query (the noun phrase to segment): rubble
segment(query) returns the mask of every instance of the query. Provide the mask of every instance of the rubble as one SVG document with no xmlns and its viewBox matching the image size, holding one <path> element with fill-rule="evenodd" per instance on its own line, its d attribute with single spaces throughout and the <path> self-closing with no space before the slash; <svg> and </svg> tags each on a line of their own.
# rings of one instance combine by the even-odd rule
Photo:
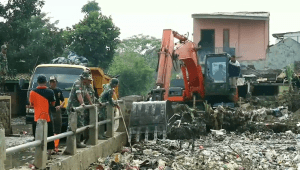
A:
<svg viewBox="0 0 300 170">
<path fill-rule="evenodd" d="M 180 141 L 176 140 L 167 140 L 163 143 L 161 140 L 155 141 L 141 142 L 133 145 L 131 149 L 126 147 L 122 150 L 131 150 L 131 152 L 116 153 L 104 159 L 103 158 L 99 158 L 98 162 L 90 166 L 90 170 L 100 165 L 104 169 L 118 169 L 138 169 L 142 170 L 155 169 L 189 170 L 208 169 L 297 169 L 300 165 L 300 154 L 299 156 L 300 142 L 298 137 L 299 136 L 290 131 L 281 133 L 265 132 L 260 132 L 252 133 L 247 132 L 240 134 L 233 132 L 225 132 L 224 130 L 220 130 L 201 137 L 195 140 L 195 149 L 191 148 L 187 140 L 182 140 L 182 145 L 180 148 Z M 224 135 L 224 140 L 220 141 L 217 136 L 216 134 Z"/>
<path fill-rule="evenodd" d="M 216 130 L 223 129 L 230 131 L 237 131 L 241 133 L 246 131 L 250 131 L 251 133 L 259 131 L 268 131 L 272 130 L 276 132 L 282 132 L 287 130 L 291 130 L 295 133 L 300 130 L 298 125 L 300 118 L 300 111 L 294 114 L 290 111 L 288 106 L 286 107 L 282 106 L 275 108 L 266 108 L 264 107 L 256 109 L 249 109 L 251 106 L 231 108 L 225 107 L 219 105 L 219 106 L 214 109 L 210 108 L 208 112 L 203 112 L 195 110 L 189 108 L 184 110 L 180 113 L 178 112 L 170 119 L 168 135 L 169 139 L 188 139 L 197 138 L 201 135 L 205 134 L 210 131 L 211 128 Z"/>
<path fill-rule="evenodd" d="M 164 141 L 163 140 L 151 141 L 142 141 L 133 145 L 132 148 L 124 147 L 120 153 L 116 153 L 105 159 L 100 159 L 88 169 L 93 169 L 93 167 L 100 166 L 104 169 L 134 169 L 145 170 L 151 169 L 155 170 L 166 169 L 178 170 L 219 169 L 300 169 L 300 135 L 298 135 L 300 126 L 300 108 L 297 112 L 292 112 L 289 104 L 279 106 L 278 101 L 275 97 L 276 106 L 272 107 L 263 107 L 259 104 L 262 100 L 256 105 L 245 103 L 241 104 L 240 107 L 231 108 L 223 106 L 218 106 L 215 108 L 208 107 L 205 112 L 190 108 L 185 105 L 177 105 L 173 107 L 174 115 L 168 122 L 168 139 Z"/>
</svg>

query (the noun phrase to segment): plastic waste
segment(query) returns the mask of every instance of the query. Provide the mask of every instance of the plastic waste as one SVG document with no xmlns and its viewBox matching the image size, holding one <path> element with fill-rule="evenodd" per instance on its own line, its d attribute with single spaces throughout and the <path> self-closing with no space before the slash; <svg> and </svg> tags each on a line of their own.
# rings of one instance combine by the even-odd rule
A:
<svg viewBox="0 0 300 170">
<path fill-rule="evenodd" d="M 143 150 L 143 154 L 146 155 L 153 155 L 152 149 L 145 149 L 147 150 Z"/>
<path fill-rule="evenodd" d="M 75 52 L 72 52 L 70 51 L 67 57 L 68 58 L 63 57 L 59 57 L 52 60 L 51 61 L 52 64 L 71 64 L 80 65 L 87 66 L 88 62 L 88 59 L 82 56 L 78 56 Z"/>
</svg>

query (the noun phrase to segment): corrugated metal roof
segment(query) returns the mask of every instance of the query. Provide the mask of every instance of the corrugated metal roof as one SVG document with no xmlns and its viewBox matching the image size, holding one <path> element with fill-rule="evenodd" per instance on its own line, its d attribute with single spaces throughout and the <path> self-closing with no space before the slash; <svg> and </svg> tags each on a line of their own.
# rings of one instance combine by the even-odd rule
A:
<svg viewBox="0 0 300 170">
<path fill-rule="evenodd" d="M 271 35 L 275 38 L 283 38 L 284 35 L 287 34 L 300 33 L 300 31 L 296 31 L 298 32 L 293 32 L 279 33 L 275 33 Z"/>
<path fill-rule="evenodd" d="M 270 14 L 269 12 L 216 12 L 214 13 L 198 13 L 192 14 L 192 18 L 211 18 L 228 19 L 242 19 L 259 20 L 269 20 Z"/>
</svg>

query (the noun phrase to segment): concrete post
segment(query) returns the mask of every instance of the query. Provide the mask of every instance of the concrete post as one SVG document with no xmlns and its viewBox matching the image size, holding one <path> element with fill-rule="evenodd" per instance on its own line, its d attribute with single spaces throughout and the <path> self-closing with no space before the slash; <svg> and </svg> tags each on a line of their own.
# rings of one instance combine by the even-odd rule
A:
<svg viewBox="0 0 300 170">
<path fill-rule="evenodd" d="M 69 124 L 68 122 L 70 130 L 74 132 L 74 134 L 70 136 L 67 137 L 66 148 L 64 152 L 64 154 L 75 155 L 77 151 L 76 144 L 76 138 L 77 122 L 77 114 L 79 114 L 75 112 L 71 112 L 68 116 Z"/>
<path fill-rule="evenodd" d="M 5 169 L 4 161 L 6 160 L 6 150 L 5 135 L 5 129 L 1 128 L 0 129 L 0 169 Z"/>
<path fill-rule="evenodd" d="M 115 123 L 114 118 L 114 110 L 113 106 L 109 104 L 110 105 L 105 106 L 107 107 L 107 119 L 109 119 L 112 121 L 108 123 L 107 124 L 107 129 L 106 136 L 109 137 L 113 137 L 114 135 L 114 121 Z"/>
<path fill-rule="evenodd" d="M 98 136 L 101 135 L 103 135 L 105 131 L 105 123 L 104 125 L 100 125 L 98 129 Z"/>
<path fill-rule="evenodd" d="M 36 137 L 35 135 L 36 140 L 40 140 L 42 141 L 40 146 L 37 146 L 35 150 L 34 163 L 35 166 L 40 169 L 44 169 L 46 168 L 47 156 L 47 135 L 48 129 L 46 120 L 43 120 L 41 119 L 37 121 L 36 132 Z"/>
<path fill-rule="evenodd" d="M 94 125 L 94 128 L 90 128 L 89 131 L 89 138 L 87 142 L 87 144 L 92 145 L 96 145 L 98 140 L 98 124 L 97 126 L 98 120 L 97 107 L 92 107 L 94 108 L 89 109 L 89 117 L 90 121 L 89 123 L 90 125 Z"/>
<path fill-rule="evenodd" d="M 117 132 L 124 132 L 126 131 L 125 127 L 126 128 L 124 124 L 125 122 L 125 120 L 124 120 L 126 116 L 125 113 L 126 113 L 126 109 L 125 102 L 121 102 L 123 103 L 119 103 L 120 109 L 122 111 L 118 111 L 120 112 L 120 116 L 124 116 L 123 117 L 122 119 L 119 119 L 119 126 L 117 130 Z"/>
</svg>

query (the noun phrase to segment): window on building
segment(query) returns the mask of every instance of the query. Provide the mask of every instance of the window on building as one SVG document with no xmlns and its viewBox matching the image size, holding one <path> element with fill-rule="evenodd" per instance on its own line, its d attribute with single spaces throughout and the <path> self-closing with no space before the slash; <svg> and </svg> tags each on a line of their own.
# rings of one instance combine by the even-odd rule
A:
<svg viewBox="0 0 300 170">
<path fill-rule="evenodd" d="M 224 29 L 223 32 L 223 47 L 225 48 L 229 48 L 230 47 L 229 42 L 229 29 Z"/>
</svg>

